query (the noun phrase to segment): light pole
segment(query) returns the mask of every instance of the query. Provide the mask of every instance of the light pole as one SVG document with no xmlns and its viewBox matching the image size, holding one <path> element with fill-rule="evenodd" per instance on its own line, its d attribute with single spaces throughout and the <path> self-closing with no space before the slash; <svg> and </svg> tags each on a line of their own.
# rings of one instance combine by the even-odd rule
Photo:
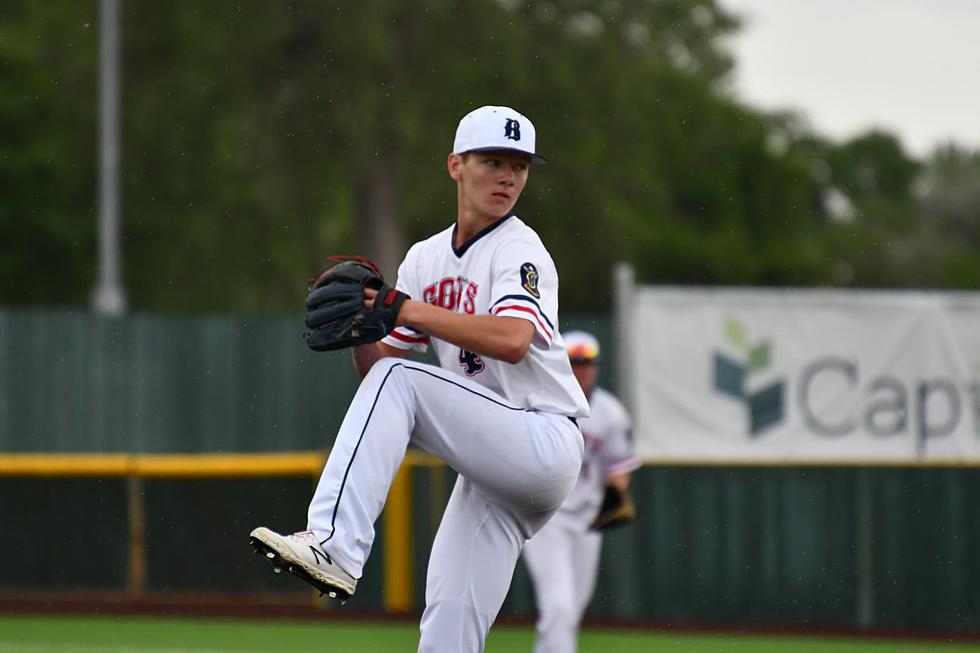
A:
<svg viewBox="0 0 980 653">
<path fill-rule="evenodd" d="M 121 155 L 120 138 L 120 35 L 119 18 L 120 0 L 100 0 L 99 131 L 99 180 L 98 203 L 99 214 L 98 245 L 98 279 L 91 298 L 92 308 L 96 313 L 109 316 L 118 316 L 124 314 L 128 305 L 121 280 L 119 172 Z"/>
</svg>

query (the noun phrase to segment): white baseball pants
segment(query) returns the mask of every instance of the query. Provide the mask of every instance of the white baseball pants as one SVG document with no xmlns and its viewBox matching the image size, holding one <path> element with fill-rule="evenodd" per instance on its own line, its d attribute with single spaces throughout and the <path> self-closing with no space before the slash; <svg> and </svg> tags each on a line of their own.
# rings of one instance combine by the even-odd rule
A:
<svg viewBox="0 0 980 653">
<path fill-rule="evenodd" d="M 593 594 L 599 565 L 602 537 L 600 533 L 583 529 L 582 515 L 570 515 L 562 510 L 526 544 L 523 555 L 534 586 L 538 613 L 534 653 L 574 653 L 577 649 L 577 640 L 582 618 Z"/>
<path fill-rule="evenodd" d="M 531 411 L 516 406 L 475 382 L 434 366 L 393 358 L 379 360 L 362 382 L 348 410 L 308 511 L 309 526 L 326 550 L 346 571 L 359 578 L 375 537 L 374 524 L 382 510 L 389 489 L 410 441 L 447 462 L 460 476 L 444 513 L 430 556 L 419 652 L 483 652 L 486 635 L 505 597 L 524 542 L 546 523 L 576 484 L 583 453 L 583 439 L 576 425 L 565 416 Z"/>
</svg>

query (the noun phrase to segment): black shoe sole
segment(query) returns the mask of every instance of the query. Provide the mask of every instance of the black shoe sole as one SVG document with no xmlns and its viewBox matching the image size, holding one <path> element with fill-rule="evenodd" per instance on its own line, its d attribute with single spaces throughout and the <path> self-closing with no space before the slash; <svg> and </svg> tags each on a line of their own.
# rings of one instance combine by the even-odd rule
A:
<svg viewBox="0 0 980 653">
<path fill-rule="evenodd" d="M 325 583 L 313 577 L 300 567 L 282 559 L 279 553 L 257 538 L 250 537 L 250 543 L 256 554 L 261 554 L 263 558 L 269 561 L 277 572 L 284 569 L 312 586 L 320 592 L 320 596 L 326 596 L 339 601 L 343 606 L 352 595 L 343 588 Z"/>
</svg>

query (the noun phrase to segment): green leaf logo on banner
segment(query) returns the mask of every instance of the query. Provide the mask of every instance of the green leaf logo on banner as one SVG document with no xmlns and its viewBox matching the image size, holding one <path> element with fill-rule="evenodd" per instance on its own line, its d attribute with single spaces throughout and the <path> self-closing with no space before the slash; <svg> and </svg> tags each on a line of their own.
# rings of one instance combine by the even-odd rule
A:
<svg viewBox="0 0 980 653">
<path fill-rule="evenodd" d="M 763 371 L 771 365 L 771 347 L 769 341 L 762 341 L 754 345 L 750 344 L 746 328 L 741 322 L 733 318 L 726 318 L 724 325 L 724 333 L 726 341 L 741 354 L 742 360 L 736 360 L 721 352 L 715 352 L 713 359 L 714 385 L 715 390 L 745 404 L 748 412 L 748 430 L 752 438 L 759 437 L 764 430 L 782 421 L 784 414 L 784 380 L 779 380 L 753 392 L 748 392 L 747 383 L 751 374 Z"/>
</svg>

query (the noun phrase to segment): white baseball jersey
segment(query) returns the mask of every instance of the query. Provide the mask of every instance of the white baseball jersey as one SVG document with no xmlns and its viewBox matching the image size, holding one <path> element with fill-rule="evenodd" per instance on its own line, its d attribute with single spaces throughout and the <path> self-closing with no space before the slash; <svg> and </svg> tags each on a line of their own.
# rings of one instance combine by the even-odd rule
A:
<svg viewBox="0 0 980 653">
<path fill-rule="evenodd" d="M 585 441 L 585 450 L 579 478 L 574 488 L 552 519 L 525 545 L 523 556 L 534 585 L 538 612 L 534 653 L 571 653 L 576 650 L 579 627 L 594 590 L 601 552 L 601 534 L 588 529 L 601 505 L 607 478 L 611 475 L 630 472 L 640 466 L 629 438 L 631 422 L 622 404 L 608 391 L 595 386 L 589 396 L 591 416 L 580 421 Z"/>
<path fill-rule="evenodd" d="M 579 479 L 575 487 L 560 509 L 561 514 L 573 515 L 584 531 L 595 517 L 601 505 L 607 478 L 612 475 L 632 472 L 641 464 L 634 452 L 630 437 L 631 421 L 621 402 L 611 393 L 600 387 L 594 387 L 589 398 L 591 415 L 579 422 L 585 441 L 585 451 Z"/>
<path fill-rule="evenodd" d="M 536 233 L 514 214 L 502 219 L 475 236 L 459 250 L 454 247 L 456 225 L 412 246 L 398 271 L 397 288 L 416 299 L 451 310 L 469 314 L 488 314 L 525 319 L 535 326 L 535 335 L 528 353 L 520 363 L 514 364 L 481 356 L 406 327 L 398 327 L 382 342 L 403 349 L 426 350 L 429 344 L 434 347 L 442 368 L 455 371 L 498 393 L 512 402 L 529 409 L 581 418 L 588 415 L 588 403 L 573 376 L 562 339 L 557 329 L 558 297 L 558 275 L 552 259 Z"/>
</svg>

